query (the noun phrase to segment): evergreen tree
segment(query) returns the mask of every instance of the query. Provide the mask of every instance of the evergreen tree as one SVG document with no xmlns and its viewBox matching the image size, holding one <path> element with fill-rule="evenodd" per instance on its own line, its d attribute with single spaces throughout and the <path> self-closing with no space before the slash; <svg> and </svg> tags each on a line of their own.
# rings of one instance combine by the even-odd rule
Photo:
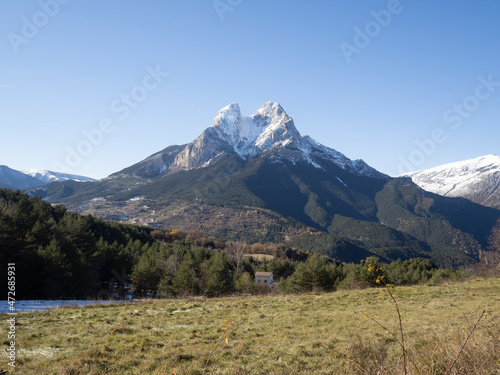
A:
<svg viewBox="0 0 500 375">
<path fill-rule="evenodd" d="M 198 274 L 199 270 L 198 265 L 195 260 L 191 253 L 187 253 L 182 262 L 174 278 L 172 283 L 174 292 L 181 295 L 195 295 L 199 294 L 200 290 L 198 282 Z"/>
<path fill-rule="evenodd" d="M 315 290 L 330 291 L 335 289 L 342 276 L 341 269 L 336 266 L 329 263 L 326 259 L 314 254 L 305 262 L 297 264 L 295 271 L 291 276 L 284 280 L 281 286 L 285 291 L 296 292 L 306 292 Z"/>
<path fill-rule="evenodd" d="M 383 286 L 383 285 L 391 282 L 387 276 L 387 270 L 386 268 L 387 264 L 382 264 L 378 257 L 372 256 L 367 258 L 361 262 L 361 266 L 359 272 L 359 276 L 360 280 L 366 282 L 368 285 L 373 287 L 378 286 Z"/>
<path fill-rule="evenodd" d="M 236 280 L 235 285 L 235 290 L 241 293 L 249 293 L 253 294 L 256 290 L 256 286 L 254 280 L 251 275 L 247 272 L 245 272 Z"/>
<path fill-rule="evenodd" d="M 137 264 L 135 264 L 132 270 L 132 282 L 135 288 L 135 291 L 141 294 L 152 292 L 155 292 L 161 279 L 166 275 L 159 264 L 159 260 L 162 259 L 162 254 L 154 247 L 149 247 L 141 256 Z"/>
<path fill-rule="evenodd" d="M 68 281 L 72 279 L 72 266 L 65 251 L 64 252 L 57 240 L 53 239 L 48 246 L 40 246 L 37 251 L 38 256 L 41 261 L 42 267 L 39 271 L 40 282 L 42 283 L 44 291 L 48 295 L 60 297 L 65 296 L 67 293 L 66 287 L 69 285 Z"/>
<path fill-rule="evenodd" d="M 386 266 L 388 282 L 398 285 L 410 285 L 425 282 L 431 279 L 437 266 L 428 259 L 419 258 L 415 258 L 403 262 L 400 260 L 395 261 Z"/>
<path fill-rule="evenodd" d="M 229 259 L 224 254 L 220 252 L 216 252 L 209 261 L 210 265 L 208 269 L 208 278 L 206 292 L 207 296 L 216 296 L 228 293 L 232 290 L 232 282 L 231 265 Z"/>
</svg>

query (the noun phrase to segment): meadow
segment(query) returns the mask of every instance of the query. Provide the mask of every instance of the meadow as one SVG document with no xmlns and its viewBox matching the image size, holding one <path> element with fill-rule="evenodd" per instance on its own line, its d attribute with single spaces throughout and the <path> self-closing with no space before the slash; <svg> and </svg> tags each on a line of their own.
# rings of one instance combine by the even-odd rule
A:
<svg viewBox="0 0 500 375">
<path fill-rule="evenodd" d="M 500 278 L 477 278 L 448 284 L 395 287 L 393 291 L 400 311 L 408 360 L 408 371 L 404 372 L 402 351 L 398 341 L 401 337 L 398 317 L 394 303 L 383 287 L 358 290 L 341 290 L 330 293 L 291 295 L 243 296 L 219 298 L 151 300 L 126 304 L 101 305 L 19 313 L 16 327 L 17 367 L 10 374 L 204 374 L 464 374 L 500 374 Z M 0 369 L 7 369 L 7 360 L 3 357 L 0 363 Z M 5 331 L 2 327 L 3 347 L 8 343 Z M 0 317 L 6 328 L 7 315 L 1 313 Z M 486 313 L 474 328 L 484 309 Z"/>
</svg>

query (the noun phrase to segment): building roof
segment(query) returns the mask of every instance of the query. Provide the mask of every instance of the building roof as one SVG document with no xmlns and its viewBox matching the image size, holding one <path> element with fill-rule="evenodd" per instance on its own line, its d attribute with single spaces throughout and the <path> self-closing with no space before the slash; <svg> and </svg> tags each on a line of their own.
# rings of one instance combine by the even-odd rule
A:
<svg viewBox="0 0 500 375">
<path fill-rule="evenodd" d="M 269 277 L 273 275 L 273 273 L 271 272 L 256 272 L 255 274 L 256 278 L 258 276 L 265 277 Z"/>
</svg>

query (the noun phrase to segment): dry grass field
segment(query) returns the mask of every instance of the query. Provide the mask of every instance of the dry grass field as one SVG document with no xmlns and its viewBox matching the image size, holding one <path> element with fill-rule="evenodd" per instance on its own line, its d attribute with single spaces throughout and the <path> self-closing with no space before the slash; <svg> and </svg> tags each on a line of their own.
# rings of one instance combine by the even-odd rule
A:
<svg viewBox="0 0 500 375">
<path fill-rule="evenodd" d="M 17 367 L 13 374 L 197 374 L 404 374 L 401 345 L 379 323 L 400 338 L 398 316 L 391 298 L 381 288 L 338 292 L 323 294 L 229 297 L 217 299 L 156 300 L 126 304 L 57 309 L 49 311 L 18 313 L 17 331 Z M 401 313 L 405 343 L 409 355 L 408 374 L 500 374 L 500 278 L 472 280 L 445 285 L 431 286 L 395 287 L 394 291 Z M 484 308 L 487 312 L 470 336 L 465 348 L 461 348 Z M 224 327 L 228 319 L 233 322 L 227 331 L 228 342 L 224 343 Z M 7 360 L 2 356 L 0 368 L 7 369 Z M 453 368 L 446 370 L 461 353 Z M 0 317 L 6 323 L 7 316 L 3 313 Z M 1 339 L 5 347 L 6 337 Z"/>
</svg>

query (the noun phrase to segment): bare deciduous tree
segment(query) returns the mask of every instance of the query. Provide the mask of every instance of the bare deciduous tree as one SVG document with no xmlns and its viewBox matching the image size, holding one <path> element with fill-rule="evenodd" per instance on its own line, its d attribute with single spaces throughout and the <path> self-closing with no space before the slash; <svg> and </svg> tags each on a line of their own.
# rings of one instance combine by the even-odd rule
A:
<svg viewBox="0 0 500 375">
<path fill-rule="evenodd" d="M 482 254 L 482 261 L 487 264 L 491 266 L 500 266 L 500 218 L 492 229 L 491 233 L 488 239 L 488 251 L 484 251 Z"/>
<path fill-rule="evenodd" d="M 226 242 L 226 246 L 224 249 L 224 253 L 234 261 L 236 265 L 235 273 L 238 274 L 240 264 L 246 254 L 250 253 L 250 246 L 244 243 L 236 242 Z"/>
</svg>

